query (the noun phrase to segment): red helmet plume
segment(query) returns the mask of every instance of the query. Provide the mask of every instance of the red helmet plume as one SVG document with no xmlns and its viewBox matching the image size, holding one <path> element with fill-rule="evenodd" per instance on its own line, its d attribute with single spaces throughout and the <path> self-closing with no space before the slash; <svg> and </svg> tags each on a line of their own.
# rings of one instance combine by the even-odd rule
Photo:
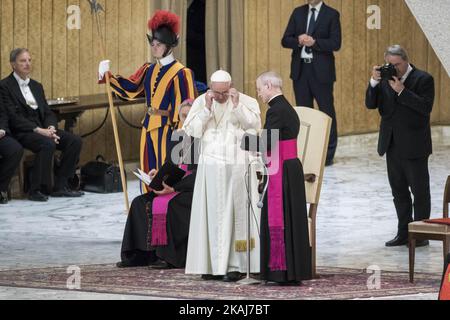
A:
<svg viewBox="0 0 450 320">
<path fill-rule="evenodd" d="M 178 35 L 180 30 L 180 18 L 175 14 L 171 12 L 163 10 L 158 10 L 154 15 L 148 22 L 148 28 L 151 30 L 156 30 L 163 26 L 167 27 L 174 33 Z"/>
</svg>

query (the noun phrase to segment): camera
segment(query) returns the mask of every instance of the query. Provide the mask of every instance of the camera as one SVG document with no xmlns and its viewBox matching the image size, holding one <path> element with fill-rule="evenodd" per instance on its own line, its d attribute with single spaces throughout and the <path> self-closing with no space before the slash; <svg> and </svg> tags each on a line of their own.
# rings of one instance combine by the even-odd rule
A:
<svg viewBox="0 0 450 320">
<path fill-rule="evenodd" d="M 396 76 L 397 76 L 397 72 L 393 64 L 386 64 L 376 70 L 381 73 L 381 76 L 382 80 L 394 80 L 393 77 Z"/>
</svg>

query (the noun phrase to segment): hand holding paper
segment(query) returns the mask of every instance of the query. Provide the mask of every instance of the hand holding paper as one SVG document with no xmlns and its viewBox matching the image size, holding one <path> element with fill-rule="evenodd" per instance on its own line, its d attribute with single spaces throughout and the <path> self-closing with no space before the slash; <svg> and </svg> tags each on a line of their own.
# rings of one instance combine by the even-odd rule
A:
<svg viewBox="0 0 450 320">
<path fill-rule="evenodd" d="M 137 177 L 138 177 L 140 181 L 141 181 L 148 186 L 149 186 L 152 180 L 150 176 L 141 170 L 139 169 L 138 168 L 136 173 L 136 171 L 133 171 L 133 174 Z"/>
</svg>

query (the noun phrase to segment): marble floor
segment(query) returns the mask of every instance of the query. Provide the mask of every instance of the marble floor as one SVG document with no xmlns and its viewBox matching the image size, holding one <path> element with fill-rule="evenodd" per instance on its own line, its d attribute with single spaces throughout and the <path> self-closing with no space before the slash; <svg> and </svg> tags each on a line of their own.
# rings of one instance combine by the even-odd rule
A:
<svg viewBox="0 0 450 320">
<path fill-rule="evenodd" d="M 377 134 L 341 137 L 334 167 L 326 168 L 318 214 L 317 233 L 317 242 L 318 265 L 366 269 L 370 266 L 378 266 L 381 270 L 408 271 L 408 247 L 386 248 L 383 244 L 395 236 L 397 221 L 386 173 L 385 160 L 376 153 Z M 48 203 L 42 204 L 19 200 L 14 200 L 0 207 L 0 270 L 56 266 L 111 263 L 119 260 L 122 234 L 126 218 L 122 194 L 111 194 L 105 195 L 87 194 L 81 199 L 53 199 Z M 434 127 L 433 132 L 434 153 L 430 159 L 430 166 L 432 201 L 432 217 L 441 217 L 443 190 L 446 178 L 450 173 L 450 127 Z M 442 273 L 442 243 L 432 241 L 430 247 L 418 248 L 416 252 L 416 271 Z M 52 293 L 48 291 L 6 288 L 0 288 L 0 299 L 16 298 L 33 299 L 63 299 L 61 292 Z M 81 294 L 72 294 L 73 299 L 115 299 L 109 295 Z M 130 200 L 139 194 L 138 181 L 129 181 Z M 435 295 L 419 295 L 410 299 L 434 299 Z M 115 296 L 119 300 L 125 297 Z"/>
</svg>

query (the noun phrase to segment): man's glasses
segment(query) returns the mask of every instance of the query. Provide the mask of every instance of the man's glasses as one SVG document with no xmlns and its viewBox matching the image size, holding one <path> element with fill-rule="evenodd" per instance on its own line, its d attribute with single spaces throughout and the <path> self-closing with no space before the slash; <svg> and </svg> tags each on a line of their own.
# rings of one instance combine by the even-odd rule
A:
<svg viewBox="0 0 450 320">
<path fill-rule="evenodd" d="M 229 96 L 229 90 L 222 92 L 220 92 L 212 90 L 212 93 L 216 96 L 226 97 Z"/>
</svg>

